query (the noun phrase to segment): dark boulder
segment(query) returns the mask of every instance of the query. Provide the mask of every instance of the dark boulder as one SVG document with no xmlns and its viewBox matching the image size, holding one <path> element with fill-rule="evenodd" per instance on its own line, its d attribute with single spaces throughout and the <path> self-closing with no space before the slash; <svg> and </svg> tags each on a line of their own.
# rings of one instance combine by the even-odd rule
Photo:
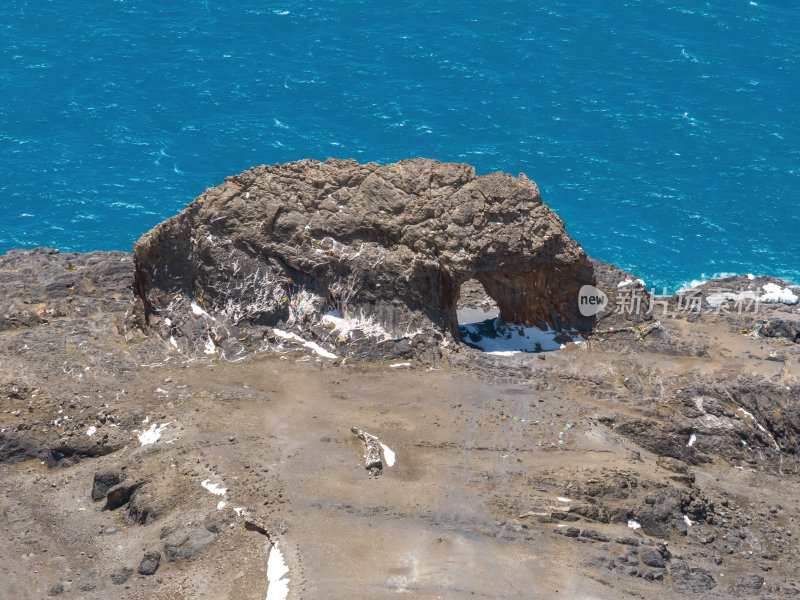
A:
<svg viewBox="0 0 800 600">
<path fill-rule="evenodd" d="M 48 596 L 53 597 L 60 595 L 64 592 L 64 587 L 62 583 L 58 583 L 51 586 L 48 593 Z"/>
<path fill-rule="evenodd" d="M 715 587 L 716 582 L 708 571 L 699 567 L 691 567 L 682 561 L 672 565 L 670 572 L 675 588 L 680 592 L 686 594 L 695 594 L 707 591 Z"/>
<path fill-rule="evenodd" d="M 160 564 L 161 554 L 158 552 L 146 552 L 144 555 L 142 560 L 138 569 L 138 574 L 147 576 L 155 574 Z"/>
<path fill-rule="evenodd" d="M 120 483 L 120 474 L 116 471 L 101 471 L 94 474 L 92 493 L 92 500 L 97 502 L 105 498 L 109 490 L 116 485 Z"/>
<path fill-rule="evenodd" d="M 582 530 L 581 537 L 589 539 L 593 541 L 607 542 L 611 540 L 609 537 L 594 530 Z"/>
<path fill-rule="evenodd" d="M 640 547 L 639 556 L 643 564 L 652 567 L 659 568 L 663 568 L 667 565 L 664 556 L 656 548 L 648 546 Z"/>
<path fill-rule="evenodd" d="M 113 510 L 124 505 L 130 500 L 131 496 L 139 487 L 143 485 L 142 481 L 137 482 L 127 481 L 118 484 L 109 489 L 106 496 L 107 502 L 104 509 Z"/>
<path fill-rule="evenodd" d="M 757 574 L 748 574 L 738 578 L 735 586 L 739 588 L 756 591 L 761 589 L 765 582 L 764 578 Z"/>
<path fill-rule="evenodd" d="M 164 554 L 168 562 L 174 562 L 178 560 L 190 559 L 199 554 L 214 541 L 216 535 L 204 527 L 193 529 L 182 527 L 166 536 L 164 550 Z"/>
<path fill-rule="evenodd" d="M 120 571 L 111 575 L 111 580 L 114 585 L 121 585 L 127 582 L 127 581 L 133 573 L 133 569 L 126 567 Z"/>
<path fill-rule="evenodd" d="M 151 523 L 161 516 L 162 512 L 165 512 L 165 502 L 159 502 L 154 494 L 146 488 L 138 488 L 130 496 L 126 510 L 125 519 L 128 524 L 147 524 Z"/>
<path fill-rule="evenodd" d="M 42 445 L 33 439 L 26 438 L 11 434 L 0 433 L 0 464 L 5 463 L 14 463 L 32 459 L 37 457 L 42 449 Z"/>
</svg>

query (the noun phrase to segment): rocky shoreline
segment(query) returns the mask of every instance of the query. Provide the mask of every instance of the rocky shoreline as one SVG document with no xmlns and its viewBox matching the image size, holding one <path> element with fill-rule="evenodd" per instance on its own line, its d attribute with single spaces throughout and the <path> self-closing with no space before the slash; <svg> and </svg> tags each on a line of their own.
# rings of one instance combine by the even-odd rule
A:
<svg viewBox="0 0 800 600">
<path fill-rule="evenodd" d="M 652 297 L 634 275 L 587 257 L 543 204 L 532 181 L 503 175 L 476 177 L 470 169 L 417 161 L 384 167 L 303 161 L 246 172 L 204 195 L 182 215 L 144 236 L 133 252 L 62 253 L 51 249 L 13 250 L 0 257 L 0 524 L 0 596 L 12 598 L 262 598 L 285 586 L 289 598 L 373 598 L 402 593 L 415 598 L 621 597 L 791 598 L 800 595 L 796 574 L 800 436 L 800 325 L 795 286 L 772 278 L 744 276 L 715 280 L 669 297 Z M 573 330 L 554 352 L 490 353 L 463 344 L 456 312 L 495 310 L 520 328 Z M 268 231 L 238 203 L 245 194 L 283 199 Z M 576 313 L 579 283 L 590 283 L 607 296 L 607 306 L 591 318 Z M 484 197 L 498 200 L 468 209 L 457 229 L 429 211 L 463 189 L 443 215 Z M 381 217 L 362 232 L 338 230 L 381 210 L 398 218 Z M 471 245 L 452 245 L 478 217 L 487 221 Z M 322 219 L 309 191 L 336 202 Z M 549 260 L 552 271 L 541 280 L 523 274 Z M 413 196 L 421 222 L 397 207 Z M 218 290 L 229 284 L 241 295 L 235 304 Z M 527 305 L 528 293 L 548 287 L 552 290 Z M 362 243 L 375 246 L 353 259 Z M 528 267 L 508 267 L 522 256 Z"/>
</svg>

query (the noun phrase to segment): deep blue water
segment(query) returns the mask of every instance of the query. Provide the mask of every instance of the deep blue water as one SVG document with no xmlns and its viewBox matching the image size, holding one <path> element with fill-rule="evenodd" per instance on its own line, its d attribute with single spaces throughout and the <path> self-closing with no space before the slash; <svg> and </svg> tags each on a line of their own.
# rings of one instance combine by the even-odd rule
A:
<svg viewBox="0 0 800 600">
<path fill-rule="evenodd" d="M 416 156 L 473 163 L 480 174 L 496 170 L 528 174 L 589 254 L 632 270 L 652 284 L 674 287 L 690 279 L 722 272 L 769 274 L 800 282 L 800 146 L 800 6 L 796 1 L 668 0 L 437 2 L 318 1 L 272 3 L 252 1 L 176 0 L 164 4 L 134 0 L 4 0 L 0 5 L 0 193 L 3 200 L 0 249 L 48 245 L 67 250 L 124 249 L 153 225 L 177 212 L 205 189 L 253 165 L 332 156 L 385 163 Z"/>
</svg>

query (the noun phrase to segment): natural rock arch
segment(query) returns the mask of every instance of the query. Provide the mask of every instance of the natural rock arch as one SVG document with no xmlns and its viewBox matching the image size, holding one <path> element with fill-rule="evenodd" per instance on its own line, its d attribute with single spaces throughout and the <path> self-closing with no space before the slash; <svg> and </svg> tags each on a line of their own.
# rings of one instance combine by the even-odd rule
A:
<svg viewBox="0 0 800 600">
<path fill-rule="evenodd" d="M 543 327 L 588 329 L 593 323 L 578 311 L 578 289 L 594 280 L 592 264 L 580 246 L 566 234 L 562 220 L 543 204 L 537 185 L 522 174 L 518 177 L 499 172 L 477 177 L 472 166 L 417 158 L 387 165 L 330 159 L 324 162 L 311 160 L 252 168 L 207 191 L 180 213 L 147 233 L 134 245 L 134 287 L 140 316 L 150 325 L 163 315 L 175 297 L 201 299 L 204 307 L 234 321 L 246 320 L 270 325 L 298 318 L 299 296 L 306 293 L 317 311 L 335 308 L 364 317 L 393 336 L 427 328 L 458 338 L 456 304 L 461 284 L 474 277 L 499 306 L 503 321 Z"/>
</svg>

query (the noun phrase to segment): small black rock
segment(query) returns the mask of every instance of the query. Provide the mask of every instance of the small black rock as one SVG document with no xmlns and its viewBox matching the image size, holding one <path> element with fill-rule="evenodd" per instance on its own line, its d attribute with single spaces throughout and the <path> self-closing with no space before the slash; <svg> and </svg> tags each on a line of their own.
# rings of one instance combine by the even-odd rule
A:
<svg viewBox="0 0 800 600">
<path fill-rule="evenodd" d="M 161 555 L 159 552 L 146 552 L 144 555 L 139 567 L 138 572 L 141 575 L 153 575 L 159 567 Z"/>
<path fill-rule="evenodd" d="M 611 541 L 609 537 L 596 531 L 592 530 L 585 530 L 581 533 L 581 537 L 582 537 L 596 541 L 606 542 Z"/>
<path fill-rule="evenodd" d="M 124 482 L 114 486 L 108 490 L 106 497 L 107 498 L 106 509 L 113 510 L 122 506 L 129 501 L 131 496 L 144 482 Z"/>
<path fill-rule="evenodd" d="M 650 547 L 642 547 L 640 550 L 640 558 L 643 563 L 648 566 L 658 568 L 664 568 L 666 565 L 665 559 L 659 551 Z"/>
<path fill-rule="evenodd" d="M 92 500 L 96 502 L 105 498 L 109 490 L 120 482 L 120 476 L 118 472 L 114 471 L 102 471 L 94 473 L 94 477 L 92 491 Z"/>
<path fill-rule="evenodd" d="M 125 583 L 130 577 L 133 573 L 133 569 L 126 567 L 119 573 L 115 573 L 111 575 L 112 583 L 116 585 L 121 585 Z"/>
<path fill-rule="evenodd" d="M 759 590 L 764 584 L 764 578 L 758 575 L 754 574 L 750 574 L 739 578 L 735 586 L 742 588 L 755 590 Z"/>
</svg>

